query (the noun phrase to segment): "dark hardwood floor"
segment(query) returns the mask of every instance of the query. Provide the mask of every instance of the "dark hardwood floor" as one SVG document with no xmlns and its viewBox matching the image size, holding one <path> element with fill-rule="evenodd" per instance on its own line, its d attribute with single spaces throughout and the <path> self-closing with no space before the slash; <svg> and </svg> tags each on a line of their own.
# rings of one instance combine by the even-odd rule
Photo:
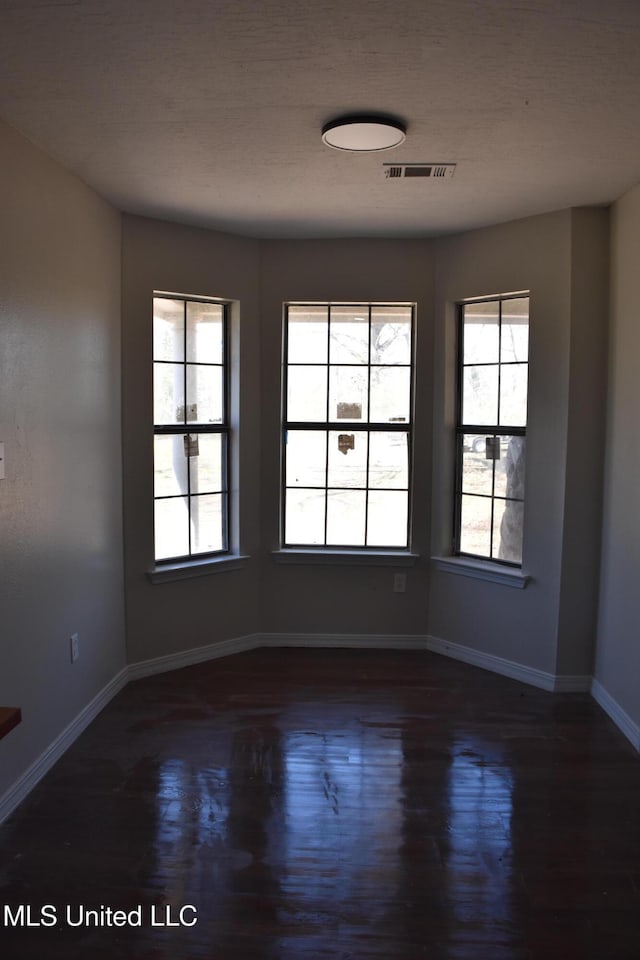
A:
<svg viewBox="0 0 640 960">
<path fill-rule="evenodd" d="M 134 682 L 111 703 L 0 830 L 0 956 L 4 960 L 118 958 L 149 960 L 319 960 L 323 958 L 405 960 L 637 960 L 640 956 L 640 758 L 588 695 L 553 695 L 432 654 L 398 652 L 262 650 Z M 132 926 L 76 926 L 82 906 L 107 923 L 107 909 L 129 911 Z M 195 926 L 151 926 L 151 920 L 176 923 L 187 904 L 198 912 Z M 52 922 L 52 926 L 10 926 L 27 918 L 21 904 L 31 906 L 31 922 Z M 196 912 L 185 909 L 181 920 L 190 924 Z"/>
</svg>

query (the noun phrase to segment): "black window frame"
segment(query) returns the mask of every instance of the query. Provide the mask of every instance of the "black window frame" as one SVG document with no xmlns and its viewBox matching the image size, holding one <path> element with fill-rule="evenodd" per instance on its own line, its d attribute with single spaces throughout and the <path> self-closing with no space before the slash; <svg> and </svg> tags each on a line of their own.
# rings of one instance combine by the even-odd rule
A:
<svg viewBox="0 0 640 960">
<path fill-rule="evenodd" d="M 186 468 L 187 486 L 188 531 L 189 553 L 169 557 L 157 558 L 154 532 L 154 564 L 159 567 L 163 565 L 199 561 L 230 554 L 229 521 L 230 461 L 230 437 L 231 433 L 229 413 L 230 393 L 230 356 L 229 352 L 230 302 L 214 298 L 154 291 L 152 299 L 168 299 L 183 302 L 183 326 L 184 348 L 182 361 L 170 361 L 156 360 L 154 351 L 152 361 L 154 387 L 156 364 L 182 364 L 184 380 L 184 419 L 182 423 L 170 424 L 157 424 L 154 417 L 153 436 L 175 436 L 192 437 L 215 434 L 221 435 L 221 477 L 223 489 L 215 492 L 222 494 L 221 529 L 222 548 L 214 551 L 192 552 L 192 526 L 191 522 L 192 500 L 199 496 L 211 495 L 212 491 L 200 494 L 191 492 L 191 470 Z M 187 360 L 187 307 L 188 303 L 205 303 L 222 307 L 223 336 L 222 341 L 222 364 L 213 364 Z M 193 422 L 194 429 L 184 429 L 189 425 L 188 416 L 187 370 L 191 366 L 220 366 L 222 370 L 222 423 L 203 423 Z M 186 494 L 178 494 L 167 496 L 156 496 L 154 488 L 153 500 L 154 514 L 156 501 L 183 498 Z M 155 470 L 155 456 L 154 452 L 154 474 Z"/>
<path fill-rule="evenodd" d="M 530 315 L 530 290 L 511 294 L 487 296 L 465 300 L 457 304 L 456 418 L 455 435 L 455 457 L 453 543 L 452 551 L 454 556 L 488 562 L 518 569 L 522 568 L 522 563 L 501 558 L 493 554 L 493 533 L 495 500 L 512 500 L 526 504 L 526 487 L 524 498 L 508 498 L 495 495 L 495 460 L 492 479 L 492 491 L 490 495 L 474 494 L 491 500 L 490 545 L 490 554 L 477 554 L 460 550 L 462 513 L 464 448 L 464 435 L 484 436 L 488 439 L 518 436 L 524 438 L 526 448 L 527 426 L 500 425 L 500 387 L 502 366 L 525 365 L 525 361 L 501 361 L 502 316 L 503 303 L 513 300 L 529 299 L 529 319 Z M 465 308 L 470 305 L 499 302 L 499 339 L 497 363 L 469 364 L 475 366 L 498 366 L 498 395 L 497 424 L 467 424 L 462 420 L 463 410 L 464 374 L 464 338 Z M 530 369 L 529 356 L 527 350 L 527 420 L 528 415 L 529 373 Z"/>
<path fill-rule="evenodd" d="M 414 404 L 415 369 L 416 303 L 407 301 L 364 302 L 360 301 L 291 301 L 284 304 L 283 352 L 282 357 L 281 477 L 280 542 L 282 549 L 325 552 L 342 551 L 372 553 L 407 551 L 411 549 L 413 486 Z M 409 369 L 409 420 L 400 422 L 354 421 L 329 419 L 330 382 L 327 375 L 327 419 L 323 421 L 291 421 L 287 419 L 288 388 L 288 343 L 289 311 L 290 307 L 326 307 L 329 320 L 331 308 L 359 308 L 368 310 L 369 340 L 369 357 L 366 364 L 339 364 L 339 366 L 355 366 L 368 369 L 368 413 L 371 401 L 370 387 L 372 366 L 388 366 Z M 326 444 L 325 479 L 324 487 L 308 487 L 325 491 L 324 521 L 324 541 L 321 545 L 286 541 L 286 453 L 288 431 L 297 430 L 325 432 L 328 436 L 330 432 L 398 433 L 407 435 L 407 518 L 405 544 L 400 546 L 367 545 L 368 521 L 368 495 L 370 490 L 385 490 L 386 488 L 368 487 L 370 446 L 368 442 L 366 464 L 367 484 L 364 488 L 328 486 L 329 443 Z M 371 364 L 371 339 L 372 309 L 403 307 L 411 310 L 410 359 L 409 364 Z M 365 489 L 365 516 L 364 545 L 327 543 L 327 495 L 329 490 L 350 490 Z M 328 348 L 326 365 L 328 372 L 332 365 Z M 330 343 L 331 325 L 327 324 L 327 338 Z M 291 366 L 305 366 L 297 363 Z M 395 487 L 394 491 L 405 489 Z"/>
</svg>

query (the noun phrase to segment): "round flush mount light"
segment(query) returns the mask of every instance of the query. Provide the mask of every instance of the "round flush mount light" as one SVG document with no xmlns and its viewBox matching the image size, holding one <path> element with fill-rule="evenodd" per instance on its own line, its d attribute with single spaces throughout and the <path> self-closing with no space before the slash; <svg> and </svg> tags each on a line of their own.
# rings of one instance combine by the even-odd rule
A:
<svg viewBox="0 0 640 960">
<path fill-rule="evenodd" d="M 371 152 L 389 149 L 403 143 L 406 137 L 406 127 L 398 120 L 386 117 L 362 115 L 358 116 L 348 116 L 336 119 L 326 124 L 322 131 L 322 139 L 325 144 L 336 149 L 355 152 Z"/>
</svg>

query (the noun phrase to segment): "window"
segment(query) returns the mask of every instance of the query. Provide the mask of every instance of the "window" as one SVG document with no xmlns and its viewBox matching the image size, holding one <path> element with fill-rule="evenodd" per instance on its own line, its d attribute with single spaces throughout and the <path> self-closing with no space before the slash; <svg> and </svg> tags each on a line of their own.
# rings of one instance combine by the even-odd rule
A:
<svg viewBox="0 0 640 960">
<path fill-rule="evenodd" d="M 286 306 L 284 346 L 283 490 L 282 539 L 284 547 L 408 548 L 409 532 L 414 307 L 410 304 L 291 304 Z"/>
<path fill-rule="evenodd" d="M 457 442 L 454 552 L 515 565 L 522 565 L 522 552 L 527 408 L 529 297 L 525 295 L 462 303 L 459 307 L 459 346 Z"/>
<path fill-rule="evenodd" d="M 154 516 L 156 561 L 182 560 L 225 552 L 228 548 L 228 450 L 229 436 L 228 413 L 228 309 L 225 303 L 168 295 L 155 295 L 153 302 L 154 433 Z"/>
</svg>

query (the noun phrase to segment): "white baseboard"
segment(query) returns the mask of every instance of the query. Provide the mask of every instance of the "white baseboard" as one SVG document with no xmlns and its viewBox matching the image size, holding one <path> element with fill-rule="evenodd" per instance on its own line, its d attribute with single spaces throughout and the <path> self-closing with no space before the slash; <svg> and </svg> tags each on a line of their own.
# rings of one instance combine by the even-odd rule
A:
<svg viewBox="0 0 640 960">
<path fill-rule="evenodd" d="M 591 688 L 591 695 L 631 743 L 636 750 L 640 752 L 640 728 L 604 687 L 593 677 Z"/>
<path fill-rule="evenodd" d="M 0 824 L 12 812 L 112 698 L 130 681 L 262 647 L 283 647 L 400 650 L 428 650 L 552 692 L 589 692 L 636 749 L 640 751 L 640 729 L 597 680 L 581 675 L 555 675 L 462 645 L 426 635 L 317 634 L 297 633 L 257 633 L 131 664 L 120 671 L 90 702 L 0 799 Z"/>
<path fill-rule="evenodd" d="M 153 675 L 178 669 L 222 657 L 255 649 L 263 645 L 261 640 L 262 634 L 253 634 L 237 638 L 233 638 L 204 646 L 130 664 L 128 668 L 128 680 L 132 681 Z"/>
<path fill-rule="evenodd" d="M 555 690 L 556 677 L 552 674 L 456 643 L 429 636 L 426 640 L 426 645 L 429 650 L 511 678 L 532 685 L 550 692 Z"/>
<path fill-rule="evenodd" d="M 4 821 L 22 801 L 114 696 L 122 690 L 128 681 L 128 669 L 125 667 L 107 684 L 98 693 L 63 730 L 6 792 L 0 799 L 0 824 Z"/>
<path fill-rule="evenodd" d="M 404 650 L 426 650 L 426 637 L 422 635 L 319 634 L 296 633 L 264 633 L 259 635 L 260 639 L 260 646 L 267 647 L 331 648 L 359 649 Z"/>
<path fill-rule="evenodd" d="M 552 692 L 590 692 L 591 676 L 558 676 L 461 645 L 425 635 L 383 634 L 266 633 L 255 633 L 164 656 L 130 664 L 128 670 L 128 681 L 178 669 L 214 659 L 265 647 L 273 648 L 280 647 L 317 649 L 327 648 L 398 650 L 429 650 L 533 685 Z"/>
</svg>

